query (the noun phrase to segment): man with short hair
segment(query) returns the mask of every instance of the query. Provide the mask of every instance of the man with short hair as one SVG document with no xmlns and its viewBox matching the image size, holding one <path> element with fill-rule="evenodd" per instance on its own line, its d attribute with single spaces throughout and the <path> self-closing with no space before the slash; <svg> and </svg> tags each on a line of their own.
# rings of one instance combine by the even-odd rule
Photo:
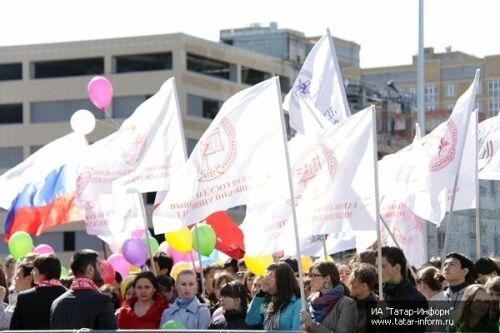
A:
<svg viewBox="0 0 500 333">
<path fill-rule="evenodd" d="M 457 253 L 449 253 L 445 259 L 443 267 L 443 275 L 449 286 L 444 290 L 444 294 L 453 312 L 451 317 L 457 318 L 460 312 L 460 304 L 465 288 L 474 282 L 474 274 L 473 269 L 474 265 L 472 261 L 464 255 Z"/>
<path fill-rule="evenodd" d="M 53 254 L 44 254 L 36 257 L 33 262 L 33 268 L 31 272 L 34 282 L 36 286 L 23 292 L 19 293 L 16 306 L 10 324 L 10 330 L 35 330 L 50 329 L 50 311 L 52 303 L 56 298 L 63 294 L 66 290 L 59 281 L 61 270 L 61 265 L 59 259 Z"/>
<path fill-rule="evenodd" d="M 157 252 L 153 257 L 153 261 L 155 266 L 156 274 L 156 276 L 165 275 L 165 276 L 169 276 L 172 268 L 173 266 L 173 260 L 170 256 L 165 253 L 160 251 L 161 252 Z M 150 261 L 148 260 L 146 265 L 150 266 Z"/>
<path fill-rule="evenodd" d="M 99 292 L 96 282 L 102 280 L 100 272 L 100 263 L 98 259 L 99 254 L 95 251 L 86 249 L 76 252 L 73 256 L 71 262 L 71 270 L 75 276 L 75 280 L 71 285 L 69 290 L 56 299 L 52 304 L 50 320 L 51 329 L 79 329 L 83 328 L 94 329 L 117 329 L 114 313 L 114 307 L 111 298 Z"/>
<path fill-rule="evenodd" d="M 384 328 L 387 332 L 426 332 L 426 324 L 417 324 L 417 320 L 426 318 L 423 310 L 426 310 L 428 306 L 427 301 L 423 295 L 411 284 L 406 275 L 407 269 L 407 262 L 403 252 L 400 248 L 394 247 L 382 247 L 382 272 L 384 300 L 388 307 L 402 311 L 393 311 L 391 316 L 400 319 L 415 320 L 414 324 L 406 326 L 394 325 Z M 413 313 L 412 316 L 407 314 Z"/>
</svg>

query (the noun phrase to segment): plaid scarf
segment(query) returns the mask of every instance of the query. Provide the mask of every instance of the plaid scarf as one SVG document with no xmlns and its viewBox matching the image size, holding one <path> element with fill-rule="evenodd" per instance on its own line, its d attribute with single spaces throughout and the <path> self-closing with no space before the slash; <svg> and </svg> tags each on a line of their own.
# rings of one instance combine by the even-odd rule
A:
<svg viewBox="0 0 500 333">
<path fill-rule="evenodd" d="M 339 285 L 325 293 L 313 299 L 310 305 L 310 309 L 311 317 L 315 322 L 320 323 L 323 321 L 326 316 L 336 304 L 338 300 L 344 296 L 345 294 L 343 286 L 340 283 Z"/>
<path fill-rule="evenodd" d="M 57 279 L 53 279 L 49 280 L 44 280 L 37 284 L 38 287 L 50 287 L 63 286 L 59 280 Z"/>
<path fill-rule="evenodd" d="M 97 286 L 91 279 L 82 277 L 77 277 L 79 278 L 75 278 L 74 282 L 71 284 L 70 289 L 74 291 L 81 290 L 92 290 L 99 291 Z"/>
</svg>

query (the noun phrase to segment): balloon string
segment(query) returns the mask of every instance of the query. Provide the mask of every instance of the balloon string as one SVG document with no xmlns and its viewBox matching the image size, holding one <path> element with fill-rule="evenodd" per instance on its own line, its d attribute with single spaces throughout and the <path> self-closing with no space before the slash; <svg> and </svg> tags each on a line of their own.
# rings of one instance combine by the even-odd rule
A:
<svg viewBox="0 0 500 333">
<path fill-rule="evenodd" d="M 112 118 L 107 109 L 104 109 L 103 111 L 105 115 L 105 119 L 106 118 L 111 121 L 113 122 L 116 127 L 115 129 L 119 129 L 120 125 L 116 122 L 116 120 Z"/>
<path fill-rule="evenodd" d="M 115 126 L 114 124 L 110 124 L 107 122 L 100 120 L 96 119 L 98 123 L 108 127 L 114 130 L 118 130 L 119 127 Z"/>
</svg>

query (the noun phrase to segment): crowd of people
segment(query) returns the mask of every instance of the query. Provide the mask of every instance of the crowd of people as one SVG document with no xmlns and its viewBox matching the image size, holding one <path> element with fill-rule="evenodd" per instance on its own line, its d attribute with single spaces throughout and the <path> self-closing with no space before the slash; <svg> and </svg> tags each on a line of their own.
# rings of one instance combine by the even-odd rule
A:
<svg viewBox="0 0 500 333">
<path fill-rule="evenodd" d="M 267 330 L 302 331 L 314 333 L 347 332 L 498 332 L 500 311 L 500 267 L 494 259 L 481 258 L 474 263 L 461 253 L 450 253 L 442 261 L 434 258 L 418 268 L 409 266 L 402 251 L 394 247 L 382 247 L 382 295 L 378 294 L 377 253 L 371 250 L 359 254 L 349 262 L 339 263 L 323 260 L 315 262 L 304 276 L 305 304 L 301 298 L 297 260 L 291 257 L 281 258 L 268 266 L 263 276 L 257 276 L 246 268 L 244 260 L 229 260 L 222 265 L 214 264 L 203 267 L 201 273 L 188 269 L 180 270 L 174 280 L 170 275 L 174 262 L 165 252 L 154 255 L 154 269 L 146 264 L 141 271 L 126 279 L 116 272 L 113 284 L 104 284 L 101 275 L 99 254 L 91 249 L 75 252 L 71 260 L 71 276 L 60 280 L 61 263 L 55 254 L 31 254 L 18 261 L 8 257 L 0 271 L 0 329 L 21 330 L 66 329 L 166 329 Z"/>
</svg>

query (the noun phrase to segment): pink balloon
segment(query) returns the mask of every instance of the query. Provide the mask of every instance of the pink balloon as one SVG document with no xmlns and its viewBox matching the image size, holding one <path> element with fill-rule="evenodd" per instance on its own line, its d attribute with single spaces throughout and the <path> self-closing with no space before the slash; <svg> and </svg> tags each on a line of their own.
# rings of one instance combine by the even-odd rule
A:
<svg viewBox="0 0 500 333">
<path fill-rule="evenodd" d="M 129 272 L 129 268 L 130 266 L 129 262 L 125 259 L 121 253 L 117 253 L 108 257 L 107 261 L 111 264 L 115 271 L 118 271 L 122 277 L 122 278 L 127 276 Z"/>
<path fill-rule="evenodd" d="M 134 238 L 144 239 L 145 237 L 145 230 L 143 229 L 138 229 L 140 230 L 136 230 L 131 233 L 131 236 Z"/>
<path fill-rule="evenodd" d="M 162 252 L 168 254 L 170 253 L 168 252 L 170 247 L 168 243 L 165 241 L 164 241 L 160 243 L 158 250 L 160 252 Z"/>
<path fill-rule="evenodd" d="M 193 259 L 196 261 L 198 260 L 198 256 L 196 252 L 194 251 L 189 252 L 191 253 L 186 253 L 180 252 L 172 248 L 169 248 L 167 252 L 168 255 L 173 259 L 174 263 L 175 264 L 182 261 L 189 262 L 190 264 L 191 260 L 191 254 L 193 255 Z"/>
<path fill-rule="evenodd" d="M 42 255 L 43 254 L 54 254 L 55 252 L 53 248 L 49 245 L 45 244 L 41 244 L 35 247 L 34 248 L 32 252 L 38 254 Z"/>
<path fill-rule="evenodd" d="M 113 89 L 112 85 L 108 79 L 104 77 L 100 76 L 95 76 L 89 83 L 87 89 L 88 95 L 90 100 L 96 107 L 102 111 L 106 110 L 109 106 L 111 102 L 113 95 Z"/>
</svg>

